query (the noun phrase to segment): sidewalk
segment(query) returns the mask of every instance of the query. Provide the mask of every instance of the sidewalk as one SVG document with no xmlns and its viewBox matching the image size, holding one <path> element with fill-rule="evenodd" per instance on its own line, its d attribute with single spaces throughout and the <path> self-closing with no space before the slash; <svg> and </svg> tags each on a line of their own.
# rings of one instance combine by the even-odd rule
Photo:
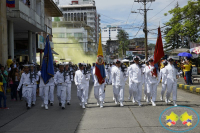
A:
<svg viewBox="0 0 200 133">
<path fill-rule="evenodd" d="M 193 82 L 193 85 L 187 85 L 184 80 L 182 76 L 181 79 L 180 77 L 177 83 L 177 87 L 180 89 L 183 89 L 189 92 L 194 93 L 200 94 L 200 82 L 196 81 Z M 194 77 L 200 78 L 200 75 L 194 75 Z"/>
</svg>

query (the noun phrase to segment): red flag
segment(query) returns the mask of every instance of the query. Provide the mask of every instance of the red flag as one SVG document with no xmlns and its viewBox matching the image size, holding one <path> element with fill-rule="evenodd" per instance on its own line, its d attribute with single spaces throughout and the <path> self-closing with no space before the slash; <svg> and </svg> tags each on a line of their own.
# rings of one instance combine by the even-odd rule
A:
<svg viewBox="0 0 200 133">
<path fill-rule="evenodd" d="M 164 52 L 163 48 L 162 37 L 160 29 L 160 26 L 158 29 L 158 35 L 156 44 L 154 54 L 154 64 L 158 63 L 163 56 L 164 58 Z"/>
</svg>

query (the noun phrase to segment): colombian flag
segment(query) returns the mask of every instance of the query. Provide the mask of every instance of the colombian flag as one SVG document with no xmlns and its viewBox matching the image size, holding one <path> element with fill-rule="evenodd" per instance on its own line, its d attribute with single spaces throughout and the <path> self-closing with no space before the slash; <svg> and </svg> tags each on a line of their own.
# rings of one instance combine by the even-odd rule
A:
<svg viewBox="0 0 200 133">
<path fill-rule="evenodd" d="M 7 7 L 11 7 L 14 8 L 15 6 L 15 0 L 6 0 L 6 5 Z"/>
<path fill-rule="evenodd" d="M 100 34 L 99 41 L 98 52 L 97 56 L 97 60 L 95 68 L 95 75 L 97 76 L 99 84 L 103 84 L 105 81 L 106 76 L 104 64 L 103 57 L 103 53 L 101 41 L 101 32 Z"/>
</svg>

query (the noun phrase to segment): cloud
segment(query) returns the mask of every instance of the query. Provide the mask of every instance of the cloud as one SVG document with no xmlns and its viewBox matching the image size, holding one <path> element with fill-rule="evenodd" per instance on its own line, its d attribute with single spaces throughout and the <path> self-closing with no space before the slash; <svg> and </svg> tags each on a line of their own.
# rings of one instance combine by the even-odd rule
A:
<svg viewBox="0 0 200 133">
<path fill-rule="evenodd" d="M 133 11 L 139 12 L 140 11 L 142 13 L 142 11 L 137 9 L 142 9 L 145 7 L 140 3 L 134 2 L 134 0 L 123 0 L 125 1 L 117 0 L 95 0 L 98 13 L 101 14 L 101 27 L 103 27 L 107 25 L 116 25 L 120 26 L 126 30 L 130 35 L 130 36 L 134 36 L 137 34 L 136 38 L 137 37 L 144 37 L 143 28 L 143 26 L 139 32 L 137 31 L 140 29 L 136 28 L 141 26 L 144 20 L 144 18 L 143 14 L 134 13 L 131 13 L 131 9 Z M 152 9 L 154 9 L 147 12 L 147 15 L 148 29 L 154 29 L 158 28 L 159 24 L 162 28 L 163 24 L 163 23 L 167 22 L 171 17 L 171 15 L 169 15 L 165 17 L 164 14 L 165 13 L 174 8 L 177 3 L 178 2 L 179 2 L 179 6 L 182 7 L 186 5 L 188 0 L 156 0 L 155 2 L 149 3 L 147 4 L 147 8 Z M 67 5 L 72 2 L 70 1 L 72 0 L 60 0 L 60 4 L 63 5 Z M 148 36 L 150 36 L 147 38 L 155 38 L 158 36 L 155 34 L 150 34 L 149 32 Z M 150 42 L 155 43 L 155 40 L 149 40 Z M 156 33 L 157 31 L 156 29 L 152 32 Z"/>
</svg>

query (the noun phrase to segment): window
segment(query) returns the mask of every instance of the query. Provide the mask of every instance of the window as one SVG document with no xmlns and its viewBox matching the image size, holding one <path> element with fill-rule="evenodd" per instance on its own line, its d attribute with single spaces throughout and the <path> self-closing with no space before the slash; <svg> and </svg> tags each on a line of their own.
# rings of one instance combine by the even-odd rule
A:
<svg viewBox="0 0 200 133">
<path fill-rule="evenodd" d="M 74 37 L 77 38 L 82 38 L 83 36 L 83 34 L 81 33 L 74 33 Z"/>
<path fill-rule="evenodd" d="M 65 34 L 64 33 L 61 33 L 57 34 L 53 34 L 53 37 L 58 38 L 64 38 L 65 36 Z"/>
<path fill-rule="evenodd" d="M 107 30 L 104 30 L 104 32 L 107 32 Z"/>
<path fill-rule="evenodd" d="M 72 33 L 66 33 L 66 37 L 72 37 Z"/>
</svg>

